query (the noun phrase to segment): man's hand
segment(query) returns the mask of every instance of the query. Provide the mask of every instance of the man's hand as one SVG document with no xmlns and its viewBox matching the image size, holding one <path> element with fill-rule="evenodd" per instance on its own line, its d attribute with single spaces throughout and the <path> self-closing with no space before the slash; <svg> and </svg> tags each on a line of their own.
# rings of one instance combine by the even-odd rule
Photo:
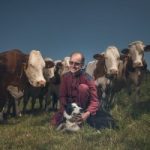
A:
<svg viewBox="0 0 150 150">
<path fill-rule="evenodd" d="M 81 124 L 84 120 L 85 122 L 90 115 L 90 112 L 88 111 L 83 113 L 81 114 L 83 115 L 76 115 L 70 120 L 77 122 L 79 124 Z"/>
<path fill-rule="evenodd" d="M 90 116 L 90 112 L 88 111 L 83 113 L 81 114 L 83 115 L 78 116 L 77 121 L 79 124 L 80 124 L 85 121 L 86 121 L 89 116 Z"/>
<path fill-rule="evenodd" d="M 82 121 L 86 121 L 89 116 L 90 116 L 90 112 L 88 111 L 86 112 L 85 112 L 81 115 L 82 119 Z"/>
</svg>

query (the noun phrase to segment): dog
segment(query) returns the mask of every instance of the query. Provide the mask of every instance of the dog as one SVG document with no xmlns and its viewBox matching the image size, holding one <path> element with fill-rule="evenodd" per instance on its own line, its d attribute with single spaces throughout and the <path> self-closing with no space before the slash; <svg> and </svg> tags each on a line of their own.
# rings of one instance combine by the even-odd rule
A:
<svg viewBox="0 0 150 150">
<path fill-rule="evenodd" d="M 63 122 L 58 126 L 56 130 L 59 131 L 68 131 L 75 132 L 79 130 L 80 130 L 81 126 L 80 127 L 81 122 L 77 121 L 77 118 L 81 117 L 79 118 L 81 118 L 82 111 L 83 111 L 81 107 L 80 107 L 75 103 L 70 103 L 66 105 L 65 108 L 63 115 Z"/>
</svg>

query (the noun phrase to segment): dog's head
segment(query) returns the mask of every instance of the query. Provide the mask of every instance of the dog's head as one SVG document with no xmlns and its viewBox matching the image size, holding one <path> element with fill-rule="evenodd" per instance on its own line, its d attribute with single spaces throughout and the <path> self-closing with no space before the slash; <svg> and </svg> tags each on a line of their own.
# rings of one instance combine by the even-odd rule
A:
<svg viewBox="0 0 150 150">
<path fill-rule="evenodd" d="M 57 128 L 58 132 L 59 130 L 66 131 L 70 131 L 74 132 L 79 130 L 80 129 L 79 122 L 76 121 L 76 117 L 79 115 L 80 116 L 82 112 L 82 108 L 80 107 L 75 103 L 70 103 L 66 105 L 65 105 L 64 109 L 65 108 L 63 115 L 64 119 L 64 123 L 63 121 Z"/>
<path fill-rule="evenodd" d="M 78 115 L 82 113 L 82 108 L 80 107 L 75 103 L 70 103 L 66 105 L 65 104 L 64 118 L 69 119 L 71 119 L 73 116 Z"/>
</svg>

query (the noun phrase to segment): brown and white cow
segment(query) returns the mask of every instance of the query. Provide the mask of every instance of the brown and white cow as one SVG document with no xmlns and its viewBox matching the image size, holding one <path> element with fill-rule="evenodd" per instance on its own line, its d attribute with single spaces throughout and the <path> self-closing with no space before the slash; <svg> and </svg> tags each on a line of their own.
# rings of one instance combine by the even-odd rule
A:
<svg viewBox="0 0 150 150">
<path fill-rule="evenodd" d="M 18 49 L 14 49 L 12 50 L 11 50 L 0 53 L 0 82 L 1 82 L 0 86 L 0 90 L 4 92 L 3 95 L 1 92 L 0 95 L 0 101 L 3 101 L 1 106 L 1 111 L 7 102 L 8 98 L 8 92 L 11 94 L 9 86 L 14 86 L 14 88 L 18 87 L 18 94 L 21 90 L 22 92 L 28 83 L 29 83 L 35 87 L 45 86 L 46 82 L 46 81 L 43 75 L 43 69 L 45 66 L 45 62 L 39 50 L 32 50 L 29 55 L 25 54 Z"/>
<path fill-rule="evenodd" d="M 54 63 L 52 59 L 48 57 L 44 59 L 46 65 L 45 66 L 43 70 L 43 74 L 45 79 L 46 79 L 46 85 L 43 87 L 35 87 L 30 84 L 27 85 L 24 92 L 23 103 L 24 101 L 23 110 L 24 114 L 26 111 L 26 107 L 29 101 L 29 98 L 31 98 L 32 106 L 31 104 L 31 108 L 32 112 L 34 110 L 34 106 L 37 98 L 38 100 L 39 98 L 40 108 L 41 110 L 43 106 L 43 102 L 48 91 L 48 90 L 50 79 L 54 77 Z"/>
<path fill-rule="evenodd" d="M 125 88 L 127 89 L 129 94 L 132 92 L 132 85 L 134 85 L 135 93 L 136 96 L 135 99 L 137 102 L 139 97 L 140 91 L 140 86 L 145 70 L 146 72 L 147 65 L 145 60 L 144 59 L 144 52 L 148 52 L 150 50 L 150 46 L 149 45 L 145 46 L 142 41 L 136 41 L 129 44 L 128 48 L 122 50 L 123 55 L 120 55 L 120 61 L 118 58 L 118 71 L 114 79 L 108 77 L 112 77 L 107 73 L 106 68 L 106 63 L 103 61 L 96 61 L 94 62 L 95 64 L 93 68 L 95 68 L 95 70 L 93 72 L 96 82 L 97 86 L 100 86 L 98 93 L 102 92 L 102 107 L 105 109 L 109 110 L 115 98 L 115 96 L 121 89 Z M 92 67 L 93 66 L 89 67 L 92 68 Z M 117 58 L 116 61 L 117 63 Z M 102 75 L 103 73 L 103 77 Z"/>
<path fill-rule="evenodd" d="M 114 46 L 109 46 L 106 50 L 106 51 L 100 54 L 96 54 L 93 56 L 96 60 L 89 62 L 86 68 L 86 72 L 92 76 L 94 77 L 96 85 L 97 85 L 98 93 L 99 96 L 102 100 L 102 108 L 105 108 L 106 105 L 108 100 L 108 92 L 110 87 L 111 81 L 115 79 L 117 77 L 119 70 L 120 58 L 120 54 L 118 48 Z"/>
<path fill-rule="evenodd" d="M 123 76 L 119 76 L 123 78 L 118 78 L 121 82 L 121 80 L 125 80 L 126 86 L 127 84 L 127 89 L 128 89 L 130 93 L 132 91 L 131 87 L 133 83 L 134 86 L 136 98 L 135 96 L 136 103 L 137 102 L 140 95 L 140 86 L 144 75 L 147 69 L 147 64 L 145 60 L 144 59 L 144 52 L 146 52 L 150 51 L 150 45 L 143 45 L 145 44 L 141 41 L 134 41 L 128 45 L 128 48 L 122 50 L 122 53 L 127 56 L 126 57 L 123 61 L 123 68 L 122 72 Z"/>
</svg>

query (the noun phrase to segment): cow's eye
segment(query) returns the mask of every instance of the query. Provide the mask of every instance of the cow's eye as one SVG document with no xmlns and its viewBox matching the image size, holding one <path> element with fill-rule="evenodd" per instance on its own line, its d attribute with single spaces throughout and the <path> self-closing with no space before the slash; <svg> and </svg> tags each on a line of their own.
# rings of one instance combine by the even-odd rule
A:
<svg viewBox="0 0 150 150">
<path fill-rule="evenodd" d="M 34 65 L 32 64 L 30 64 L 30 67 L 34 68 Z"/>
<path fill-rule="evenodd" d="M 143 53 L 143 51 L 139 51 L 139 54 L 142 55 Z"/>
</svg>

